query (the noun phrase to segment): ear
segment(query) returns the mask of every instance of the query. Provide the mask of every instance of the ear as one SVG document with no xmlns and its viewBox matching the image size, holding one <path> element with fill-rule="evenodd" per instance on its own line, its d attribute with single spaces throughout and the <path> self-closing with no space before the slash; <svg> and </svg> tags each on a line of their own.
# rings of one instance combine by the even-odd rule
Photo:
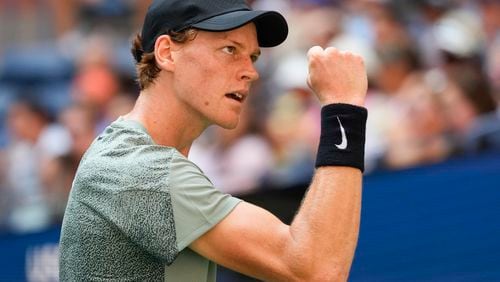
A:
<svg viewBox="0 0 500 282">
<path fill-rule="evenodd" d="M 154 50 L 156 62 L 159 68 L 170 72 L 174 70 L 175 66 L 173 59 L 172 52 L 172 48 L 173 42 L 169 35 L 162 35 L 158 37 L 155 43 L 155 48 Z"/>
</svg>

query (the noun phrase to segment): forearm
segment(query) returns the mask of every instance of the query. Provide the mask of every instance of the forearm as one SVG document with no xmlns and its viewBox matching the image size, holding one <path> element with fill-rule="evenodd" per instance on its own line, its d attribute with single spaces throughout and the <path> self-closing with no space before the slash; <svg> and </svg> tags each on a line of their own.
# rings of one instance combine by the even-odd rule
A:
<svg viewBox="0 0 500 282">
<path fill-rule="evenodd" d="M 289 229 L 291 240 L 288 244 L 289 257 L 298 259 L 292 262 L 292 266 L 308 281 L 343 281 L 347 280 L 358 238 L 361 204 L 362 172 L 364 168 L 364 150 L 367 113 L 363 106 L 367 88 L 366 72 L 362 58 L 349 52 L 341 52 L 333 48 L 312 47 L 308 52 L 309 62 L 309 72 L 308 83 L 324 107 L 321 112 L 322 121 L 320 143 L 316 164 L 317 170 L 300 209 Z"/>
<path fill-rule="evenodd" d="M 301 207 L 291 226 L 285 225 L 273 215 L 259 207 L 242 202 L 220 223 L 189 246 L 198 253 L 220 264 L 237 271 L 265 281 L 345 281 L 351 265 L 358 234 L 361 194 L 361 171 L 355 168 L 326 166 L 318 169 Z"/>
<path fill-rule="evenodd" d="M 297 262 L 297 270 L 306 276 L 313 275 L 312 279 L 321 279 L 325 281 L 336 280 L 346 280 L 353 258 L 358 236 L 360 219 L 362 174 L 360 170 L 347 167 L 330 167 L 319 167 L 308 192 L 298 213 L 290 227 L 290 231 L 292 240 L 289 244 L 290 257 L 301 258 Z"/>
</svg>

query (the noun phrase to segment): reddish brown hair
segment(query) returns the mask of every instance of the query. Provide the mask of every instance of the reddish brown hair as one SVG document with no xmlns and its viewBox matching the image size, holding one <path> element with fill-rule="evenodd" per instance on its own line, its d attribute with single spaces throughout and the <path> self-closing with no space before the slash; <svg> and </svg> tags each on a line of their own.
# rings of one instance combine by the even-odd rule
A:
<svg viewBox="0 0 500 282">
<path fill-rule="evenodd" d="M 141 90 L 148 88 L 154 82 L 161 70 L 158 66 L 155 58 L 154 51 L 148 53 L 144 52 L 142 44 L 142 37 L 138 33 L 132 43 L 131 51 L 134 58 L 136 62 L 137 81 Z M 184 43 L 191 40 L 195 39 L 197 32 L 195 29 L 189 29 L 179 32 L 170 32 L 165 34 L 170 36 L 173 41 L 177 43 Z"/>
</svg>

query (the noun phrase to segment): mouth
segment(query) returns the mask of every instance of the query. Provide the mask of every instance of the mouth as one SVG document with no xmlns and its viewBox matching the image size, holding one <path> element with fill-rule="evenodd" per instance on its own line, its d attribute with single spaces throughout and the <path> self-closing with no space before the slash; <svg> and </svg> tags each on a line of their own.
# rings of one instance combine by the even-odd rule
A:
<svg viewBox="0 0 500 282">
<path fill-rule="evenodd" d="M 241 103 L 246 99 L 246 95 L 238 92 L 232 92 L 234 93 L 229 93 L 225 95 L 227 97 Z"/>
</svg>

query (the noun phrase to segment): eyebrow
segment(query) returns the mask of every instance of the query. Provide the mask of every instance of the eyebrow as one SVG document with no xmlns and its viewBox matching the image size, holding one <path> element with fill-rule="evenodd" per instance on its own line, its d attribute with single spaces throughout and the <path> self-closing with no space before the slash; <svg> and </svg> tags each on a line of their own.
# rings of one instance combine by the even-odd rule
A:
<svg viewBox="0 0 500 282">
<path fill-rule="evenodd" d="M 246 47 L 243 44 L 237 41 L 231 39 L 227 39 L 231 42 L 239 47 L 239 48 L 243 49 Z M 257 48 L 256 51 L 252 52 L 251 56 L 256 56 L 258 58 L 261 54 L 261 49 L 259 48 Z"/>
</svg>

